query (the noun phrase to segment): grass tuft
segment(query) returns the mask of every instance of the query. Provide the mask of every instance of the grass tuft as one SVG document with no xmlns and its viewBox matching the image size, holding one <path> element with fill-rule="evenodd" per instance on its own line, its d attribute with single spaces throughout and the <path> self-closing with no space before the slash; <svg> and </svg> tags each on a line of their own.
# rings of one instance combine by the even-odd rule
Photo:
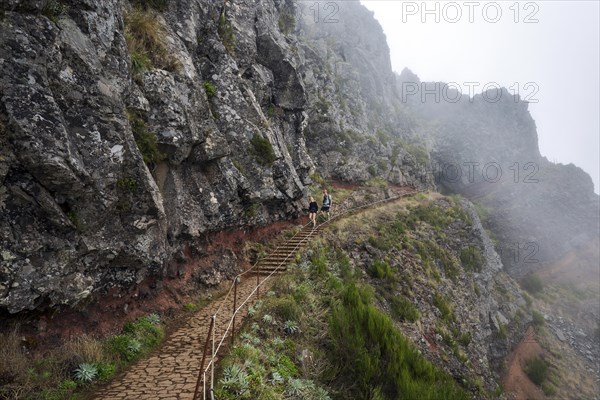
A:
<svg viewBox="0 0 600 400">
<path fill-rule="evenodd" d="M 156 11 L 152 8 L 136 6 L 130 11 L 124 14 L 125 32 L 125 36 L 131 60 L 133 76 L 139 83 L 144 72 L 156 67 L 162 69 L 173 72 L 177 71 L 181 66 L 180 62 L 171 54 L 170 54 L 166 44 L 167 31 L 161 22 Z"/>
</svg>

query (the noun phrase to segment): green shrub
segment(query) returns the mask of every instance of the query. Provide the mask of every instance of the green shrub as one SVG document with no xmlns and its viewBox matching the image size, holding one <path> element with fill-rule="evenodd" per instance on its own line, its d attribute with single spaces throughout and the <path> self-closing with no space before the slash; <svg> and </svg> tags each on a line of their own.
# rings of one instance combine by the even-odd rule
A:
<svg viewBox="0 0 600 400">
<path fill-rule="evenodd" d="M 392 245 L 388 239 L 382 236 L 375 236 L 371 235 L 368 239 L 369 244 L 378 249 L 384 251 L 388 251 L 391 249 Z"/>
<path fill-rule="evenodd" d="M 128 110 L 127 114 L 134 138 L 138 148 L 139 149 L 145 163 L 149 164 L 158 162 L 163 160 L 167 157 L 159 151 L 155 134 L 151 133 L 147 128 L 146 124 L 141 115 L 136 112 Z"/>
<path fill-rule="evenodd" d="M 418 310 L 414 305 L 409 299 L 402 295 L 392 296 L 390 299 L 390 304 L 391 308 L 392 316 L 401 321 L 405 321 L 414 322 L 420 318 L 420 314 Z"/>
<path fill-rule="evenodd" d="M 546 396 L 550 397 L 555 396 L 557 392 L 556 387 L 549 382 L 543 382 L 541 386 L 542 390 Z"/>
<path fill-rule="evenodd" d="M 248 391 L 249 387 L 249 378 L 247 373 L 238 365 L 231 365 L 233 366 L 226 367 L 223 372 L 223 378 L 219 382 L 223 387 L 231 393 L 239 396 L 244 394 Z"/>
<path fill-rule="evenodd" d="M 260 136 L 255 134 L 251 140 L 251 152 L 259 163 L 266 166 L 271 165 L 276 159 L 275 153 L 271 144 L 269 140 Z"/>
<path fill-rule="evenodd" d="M 527 293 L 526 292 L 522 292 L 522 296 L 524 299 L 528 308 L 532 306 L 533 301 L 532 297 Z"/>
<path fill-rule="evenodd" d="M 531 294 L 535 294 L 541 292 L 543 289 L 543 283 L 541 279 L 536 274 L 532 273 L 524 278 L 521 282 L 521 287 Z"/>
<path fill-rule="evenodd" d="M 98 365 L 97 363 L 98 375 L 98 380 L 105 381 L 109 380 L 110 379 L 115 375 L 116 371 L 116 365 L 112 363 L 99 363 Z"/>
<path fill-rule="evenodd" d="M 126 335 L 116 335 L 107 340 L 107 344 L 108 350 L 113 353 L 119 356 L 123 360 L 128 362 L 134 360 L 138 355 L 139 351 L 134 350 L 136 346 L 134 344 L 136 339 Z"/>
<path fill-rule="evenodd" d="M 206 94 L 209 99 L 215 97 L 217 93 L 215 87 L 211 82 L 207 81 L 206 80 L 203 84 L 204 89 Z"/>
<path fill-rule="evenodd" d="M 145 52 L 141 49 L 135 49 L 130 53 L 130 57 L 132 68 L 132 74 L 139 82 L 143 73 L 152 69 L 153 65 L 151 60 Z"/>
<path fill-rule="evenodd" d="M 525 365 L 524 371 L 531 381 L 538 386 L 541 386 L 546 379 L 548 375 L 548 369 L 549 365 L 544 359 L 539 357 L 535 357 L 527 361 Z"/>
<path fill-rule="evenodd" d="M 149 316 L 142 317 L 135 321 L 127 323 L 123 328 L 123 332 L 140 341 L 143 350 L 148 350 L 154 347 L 160 343 L 164 337 L 164 330 L 156 321 L 152 314 L 148 315 Z"/>
<path fill-rule="evenodd" d="M 395 276 L 392 270 L 390 265 L 387 261 L 383 261 L 375 259 L 368 272 L 373 278 L 380 279 L 385 279 L 392 280 Z"/>
<path fill-rule="evenodd" d="M 470 332 L 462 332 L 458 338 L 459 343 L 465 347 L 467 347 L 470 343 L 472 339 L 472 336 Z"/>
<path fill-rule="evenodd" d="M 436 308 L 440 311 L 443 319 L 449 321 L 454 321 L 454 314 L 451 307 L 448 302 L 443 296 L 436 292 L 433 297 L 433 303 Z"/>
<path fill-rule="evenodd" d="M 329 325 L 330 333 L 333 343 L 334 356 L 338 359 L 342 370 L 341 375 L 348 381 L 347 398 L 373 398 L 374 390 L 379 391 L 378 398 L 392 398 L 423 399 L 432 398 L 457 399 L 466 399 L 470 397 L 455 384 L 451 377 L 438 369 L 422 357 L 406 338 L 397 331 L 390 319 L 371 304 L 372 294 L 368 291 L 349 282 L 342 293 L 340 303 L 333 309 Z"/>
<path fill-rule="evenodd" d="M 460 273 L 457 260 L 450 252 L 436 244 L 435 242 L 429 239 L 425 240 L 416 240 L 413 242 L 420 257 L 426 267 L 430 266 L 431 262 L 434 261 L 441 265 L 447 277 L 455 281 Z"/>
<path fill-rule="evenodd" d="M 124 13 L 124 34 L 126 41 L 132 64 L 132 73 L 135 80 L 140 80 L 142 73 L 155 67 L 174 72 L 180 68 L 181 64 L 169 51 L 166 44 L 167 32 L 161 23 L 155 11 L 146 7 L 135 6 L 131 11 Z M 162 0 L 145 1 L 145 3 L 158 3 Z"/>
<path fill-rule="evenodd" d="M 63 3 L 62 1 L 56 0 L 47 0 L 45 4 L 42 9 L 41 13 L 55 23 L 57 23 L 60 16 L 64 15 L 68 13 L 70 8 L 68 4 Z"/>
<path fill-rule="evenodd" d="M 540 313 L 540 312 L 533 310 L 532 313 L 532 321 L 534 325 L 535 326 L 539 328 L 545 324 L 545 320 L 543 314 Z"/>
<path fill-rule="evenodd" d="M 294 299 L 286 296 L 287 297 L 277 298 L 270 301 L 265 305 L 265 309 L 267 310 L 269 314 L 274 315 L 280 318 L 285 321 L 290 320 L 297 321 L 301 314 L 301 309 Z"/>
</svg>

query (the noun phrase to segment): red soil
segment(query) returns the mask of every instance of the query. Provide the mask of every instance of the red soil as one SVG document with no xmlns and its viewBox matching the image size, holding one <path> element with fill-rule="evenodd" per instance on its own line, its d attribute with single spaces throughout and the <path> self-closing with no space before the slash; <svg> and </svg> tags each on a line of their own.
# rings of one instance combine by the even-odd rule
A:
<svg viewBox="0 0 600 400">
<path fill-rule="evenodd" d="M 237 273 L 250 268 L 248 251 L 245 247 L 248 242 L 266 242 L 291 226 L 306 223 L 309 218 L 303 217 L 292 221 L 281 221 L 252 230 L 224 231 L 212 234 L 196 245 L 202 248 L 203 255 L 198 255 L 196 251 L 189 245 L 184 248 L 184 262 L 179 262 L 174 259 L 168 264 L 165 278 L 148 277 L 138 285 L 127 289 L 111 288 L 105 293 L 97 295 L 77 307 L 34 315 L 29 315 L 25 321 L 21 320 L 21 332 L 35 348 L 42 348 L 85 333 L 102 336 L 119 332 L 125 323 L 150 313 L 159 313 L 164 320 L 174 320 L 183 313 L 182 305 L 197 300 L 200 293 L 211 293 L 221 291 L 219 286 L 211 288 L 200 285 L 197 281 L 197 272 L 211 269 L 225 252 L 232 252 L 237 258 Z M 222 284 L 226 285 L 231 281 L 227 281 Z"/>
<path fill-rule="evenodd" d="M 542 355 L 544 351 L 535 338 L 534 328 L 530 326 L 524 338 L 507 358 L 505 375 L 503 378 L 503 386 L 508 399 L 515 400 L 543 400 L 545 397 L 541 389 L 529 380 L 523 369 L 528 360 Z"/>
</svg>

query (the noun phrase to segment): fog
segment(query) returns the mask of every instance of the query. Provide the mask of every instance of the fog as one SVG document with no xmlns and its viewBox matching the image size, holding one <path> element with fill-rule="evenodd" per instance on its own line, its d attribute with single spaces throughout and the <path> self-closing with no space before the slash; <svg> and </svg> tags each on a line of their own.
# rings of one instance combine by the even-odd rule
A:
<svg viewBox="0 0 600 400">
<path fill-rule="evenodd" d="M 600 61 L 599 1 L 477 2 L 428 2 L 360 0 L 368 9 L 372 10 L 383 28 L 390 48 L 392 68 L 399 73 L 406 66 L 419 76 L 422 81 L 441 81 L 458 83 L 464 93 L 469 93 L 469 87 L 465 83 L 476 82 L 480 85 L 474 90 L 478 94 L 485 85 L 500 85 L 508 88 L 530 102 L 529 109 L 536 122 L 541 153 L 551 161 L 565 164 L 572 163 L 582 168 L 591 175 L 597 194 L 600 186 L 600 130 L 599 115 Z"/>
</svg>

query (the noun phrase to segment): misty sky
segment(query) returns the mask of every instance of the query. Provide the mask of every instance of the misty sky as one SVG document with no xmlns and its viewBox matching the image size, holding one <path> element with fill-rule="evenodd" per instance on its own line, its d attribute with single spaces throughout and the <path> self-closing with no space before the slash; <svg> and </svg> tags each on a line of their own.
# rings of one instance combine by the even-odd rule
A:
<svg viewBox="0 0 600 400">
<path fill-rule="evenodd" d="M 520 2 L 515 6 L 516 1 L 478 1 L 480 5 L 469 8 L 466 1 L 445 2 L 427 1 L 427 10 L 434 10 L 437 2 L 439 22 L 435 21 L 435 13 L 425 15 L 422 1 L 378 0 L 360 0 L 364 5 L 375 13 L 375 17 L 383 27 L 390 49 L 393 70 L 399 72 L 406 66 L 424 81 L 456 82 L 462 87 L 465 82 L 495 83 L 519 92 L 522 98 L 528 97 L 531 102 L 529 109 L 536 122 L 541 153 L 551 161 L 565 164 L 572 163 L 582 168 L 592 176 L 597 194 L 600 182 L 600 129 L 599 118 L 600 62 L 599 1 L 550 1 Z M 465 85 L 462 91 L 467 94 L 470 89 Z"/>
</svg>

